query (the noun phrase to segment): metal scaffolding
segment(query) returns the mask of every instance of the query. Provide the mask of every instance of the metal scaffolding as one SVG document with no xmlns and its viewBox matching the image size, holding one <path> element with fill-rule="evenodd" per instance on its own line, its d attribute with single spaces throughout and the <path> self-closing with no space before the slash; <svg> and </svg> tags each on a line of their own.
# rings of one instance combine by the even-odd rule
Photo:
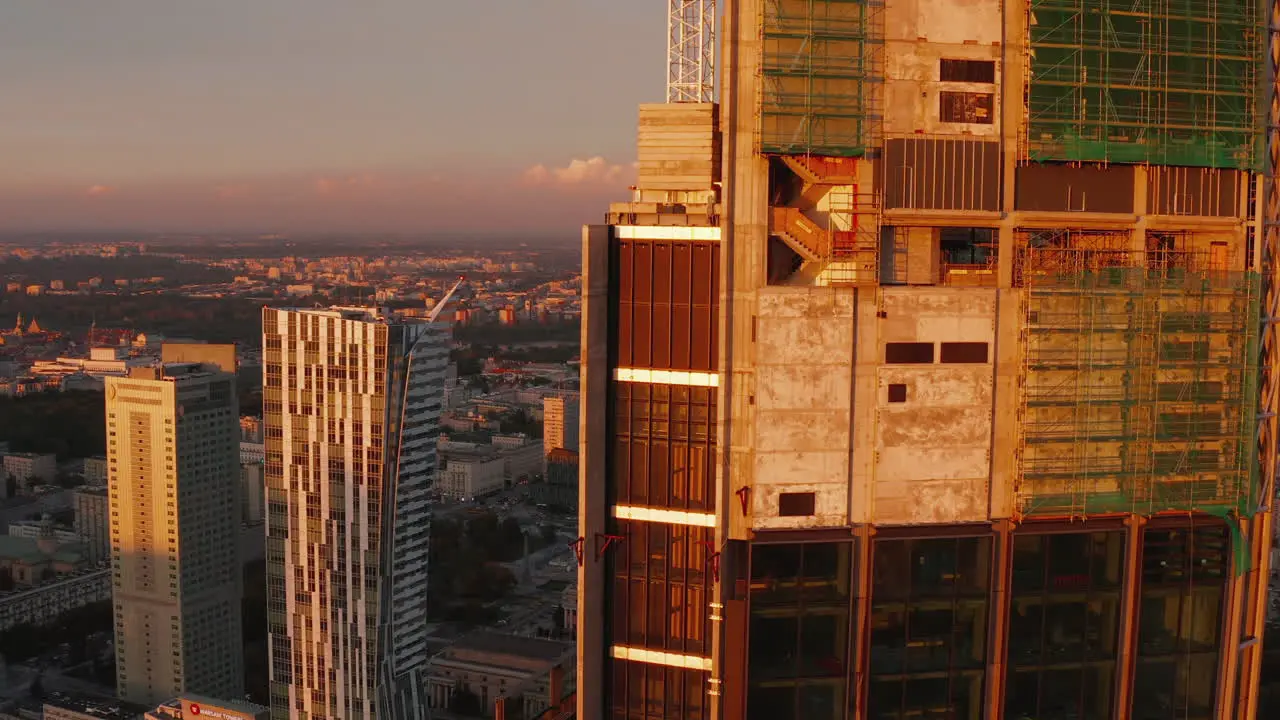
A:
<svg viewBox="0 0 1280 720">
<path fill-rule="evenodd" d="M 760 146 L 763 153 L 853 157 L 862 155 L 879 141 L 881 132 L 884 73 L 883 0 L 764 0 Z"/>
<path fill-rule="evenodd" d="M 1086 233 L 1087 242 L 1044 242 L 1043 233 L 1024 233 L 1018 276 L 1026 289 L 1026 314 L 1023 329 L 1025 382 L 1020 410 L 1023 430 L 1018 497 L 1021 514 L 1077 517 L 1102 513 L 1153 514 L 1172 510 L 1251 515 L 1257 505 L 1258 461 L 1256 446 L 1260 280 L 1256 273 L 1213 269 L 1196 254 L 1178 251 L 1135 252 L 1121 249 L 1120 233 Z"/>
<path fill-rule="evenodd" d="M 1262 162 L 1262 76 L 1266 27 L 1257 0 L 1032 0 L 1029 4 L 1030 50 L 1027 96 L 1029 119 L 1026 148 L 1030 160 L 1144 162 L 1176 165 L 1260 169 Z"/>
</svg>

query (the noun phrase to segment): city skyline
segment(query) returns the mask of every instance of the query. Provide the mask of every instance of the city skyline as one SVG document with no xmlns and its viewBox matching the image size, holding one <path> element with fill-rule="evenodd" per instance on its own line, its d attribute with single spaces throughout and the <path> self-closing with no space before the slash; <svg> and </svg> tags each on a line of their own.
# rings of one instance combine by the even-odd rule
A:
<svg viewBox="0 0 1280 720">
<path fill-rule="evenodd" d="M 105 229 L 139 231 L 338 231 L 445 232 L 466 229 L 572 231 L 634 176 L 633 105 L 636 98 L 661 99 L 662 6 L 558 3 L 511 7 L 498 16 L 477 4 L 437 7 L 393 0 L 368 9 L 327 0 L 300 5 L 294 0 L 259 7 L 242 1 L 179 10 L 140 0 L 104 7 L 81 3 L 17 6 L 0 11 L 0 63 L 25 69 L 0 80 L 9 111 L 0 149 L 8 161 L 0 171 L 0 231 Z M 501 196 L 502 210 L 477 217 L 465 207 Z M 471 47 L 480 29 L 490 51 Z"/>
</svg>

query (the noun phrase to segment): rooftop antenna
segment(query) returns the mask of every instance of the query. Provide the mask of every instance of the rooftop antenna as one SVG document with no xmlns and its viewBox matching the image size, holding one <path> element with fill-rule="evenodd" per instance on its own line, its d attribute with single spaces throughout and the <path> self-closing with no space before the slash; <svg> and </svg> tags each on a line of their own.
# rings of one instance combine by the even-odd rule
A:
<svg viewBox="0 0 1280 720">
<path fill-rule="evenodd" d="M 716 18 L 716 0 L 668 0 L 668 52 L 667 103 L 713 103 L 714 87 L 714 33 Z"/>
</svg>

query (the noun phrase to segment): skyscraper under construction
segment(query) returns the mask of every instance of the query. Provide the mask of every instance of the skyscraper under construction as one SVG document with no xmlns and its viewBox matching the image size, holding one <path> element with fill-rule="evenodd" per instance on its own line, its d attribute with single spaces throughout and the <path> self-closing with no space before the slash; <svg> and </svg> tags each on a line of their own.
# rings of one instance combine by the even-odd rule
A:
<svg viewBox="0 0 1280 720">
<path fill-rule="evenodd" d="M 1271 0 L 730 0 L 723 9 L 719 54 L 709 52 L 707 1 L 672 0 L 672 13 L 698 5 L 702 22 L 673 23 L 672 50 L 695 64 L 721 59 L 718 99 L 705 73 L 673 60 L 668 103 L 640 107 L 638 186 L 584 234 L 584 351 L 579 622 L 579 718 L 817 719 L 848 718 L 1235 720 L 1256 714 L 1277 444 L 1276 251 L 1280 236 L 1273 38 Z"/>
</svg>

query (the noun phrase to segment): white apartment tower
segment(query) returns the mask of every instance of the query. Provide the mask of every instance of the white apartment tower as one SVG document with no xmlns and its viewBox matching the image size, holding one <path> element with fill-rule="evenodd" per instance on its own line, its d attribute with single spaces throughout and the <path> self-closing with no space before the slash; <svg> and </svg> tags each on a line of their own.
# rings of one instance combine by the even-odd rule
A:
<svg viewBox="0 0 1280 720">
<path fill-rule="evenodd" d="M 121 699 L 142 704 L 155 704 L 186 692 L 230 698 L 243 696 L 243 658 L 241 622 L 242 573 L 239 560 L 238 415 L 234 368 L 190 361 L 135 368 L 126 376 L 106 379 L 106 410 L 111 554 L 115 624 L 117 691 Z"/>
<path fill-rule="evenodd" d="M 367 718 L 416 719 L 426 716 L 421 673 L 427 664 L 426 591 L 430 519 L 428 497 L 436 464 L 436 447 L 448 349 L 448 327 L 371 308 L 336 307 L 325 309 L 264 309 L 264 413 L 268 523 L 267 544 L 272 718 Z"/>
<path fill-rule="evenodd" d="M 544 427 L 543 438 L 545 455 L 555 449 L 578 450 L 579 420 L 579 395 L 575 393 L 563 393 L 558 395 L 548 396 L 543 399 L 543 413 Z"/>
</svg>

